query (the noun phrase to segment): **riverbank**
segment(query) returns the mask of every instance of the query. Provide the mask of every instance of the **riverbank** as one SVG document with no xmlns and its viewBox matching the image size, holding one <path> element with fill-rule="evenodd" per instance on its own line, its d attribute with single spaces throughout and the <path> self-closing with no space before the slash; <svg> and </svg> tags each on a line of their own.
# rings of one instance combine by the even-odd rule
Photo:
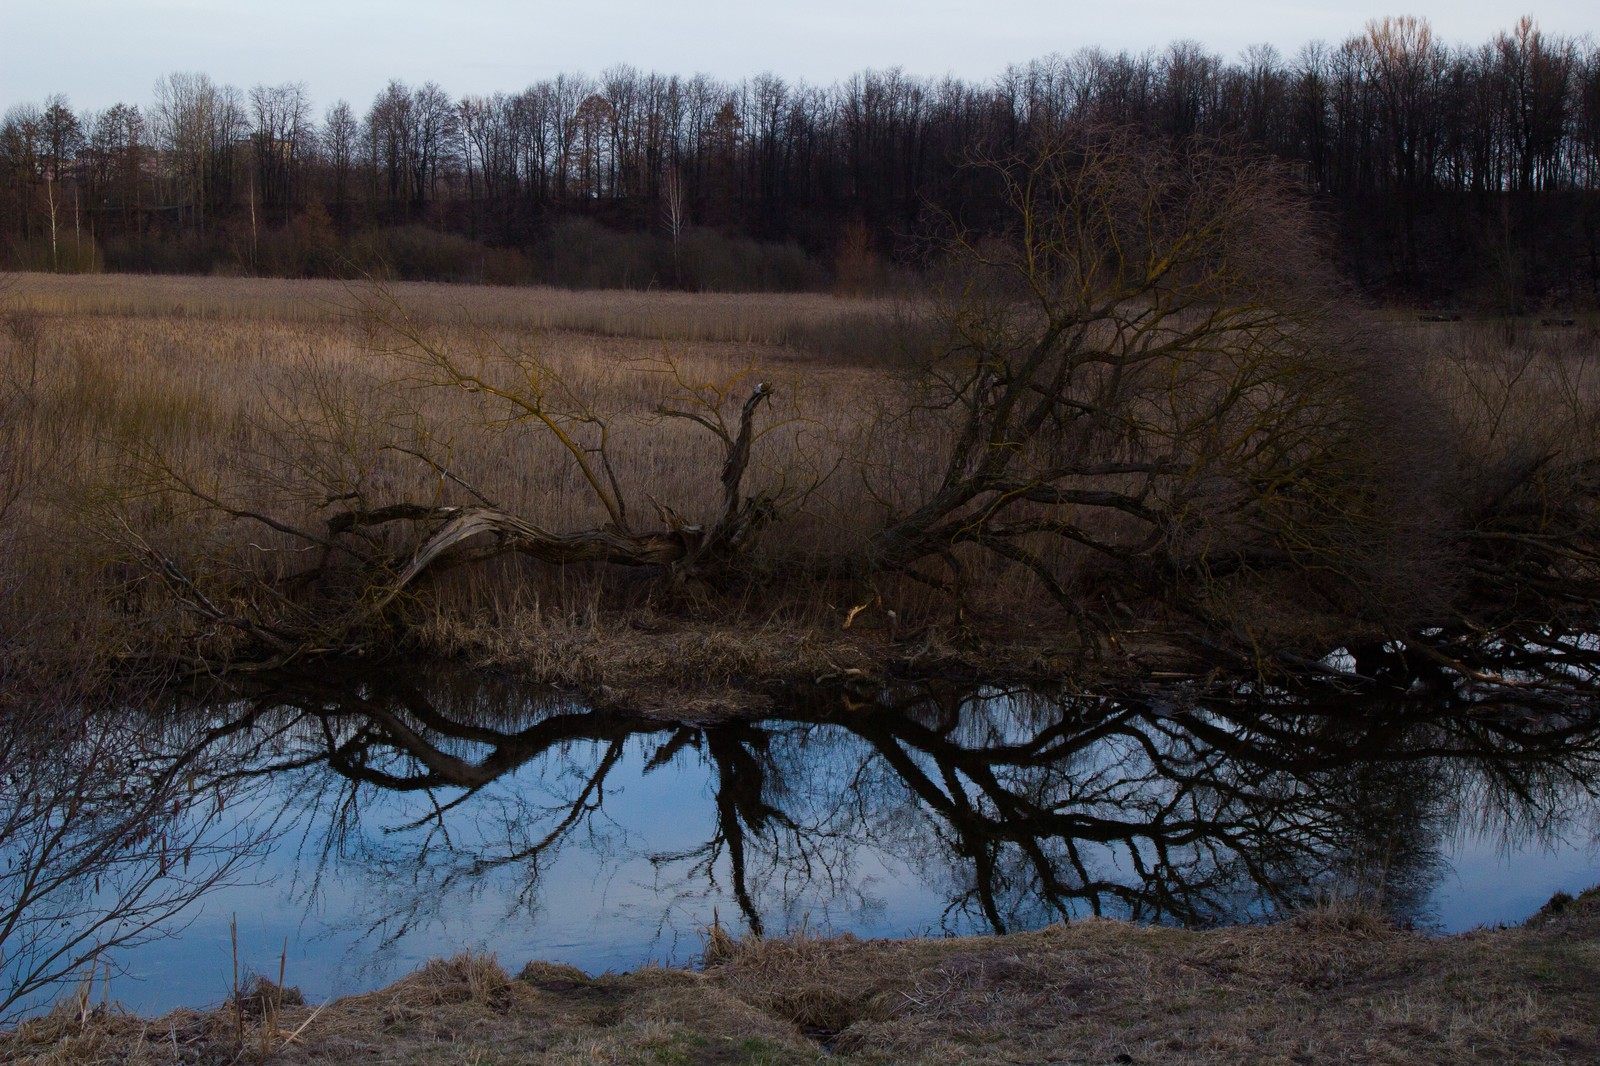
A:
<svg viewBox="0 0 1600 1066">
<path fill-rule="evenodd" d="M 413 653 L 421 658 L 514 676 L 525 682 L 581 691 L 590 704 L 692 722 L 738 717 L 769 710 L 774 689 L 819 685 L 872 690 L 895 678 L 953 678 L 1054 686 L 1079 678 L 1101 689 L 1222 677 L 1228 667 L 1247 677 L 1248 664 L 1213 653 L 1181 631 L 1132 626 L 1107 639 L 1088 639 L 1069 628 L 1019 620 L 991 620 L 983 625 L 950 621 L 901 625 L 893 613 L 874 603 L 853 612 L 848 607 L 807 626 L 746 617 L 704 620 L 645 609 L 578 623 L 524 614 L 491 626 L 438 616 L 413 629 Z"/>
<path fill-rule="evenodd" d="M 1600 889 L 1572 900 L 1559 896 L 1523 926 L 1438 938 L 1395 928 L 1369 912 L 1335 905 L 1276 925 L 1195 932 L 1094 920 L 1011 936 L 881 941 L 799 938 L 735 942 L 713 931 L 699 970 L 653 968 L 593 978 L 567 966 L 531 962 L 514 978 L 491 959 L 462 957 L 433 963 L 385 989 L 312 1007 L 267 986 L 241 1005 L 141 1019 L 71 998 L 50 1014 L 0 1036 L 0 1059 L 37 1066 L 230 1062 L 419 1064 L 448 1063 L 893 1063 L 1593 1062 L 1600 1053 Z"/>
</svg>

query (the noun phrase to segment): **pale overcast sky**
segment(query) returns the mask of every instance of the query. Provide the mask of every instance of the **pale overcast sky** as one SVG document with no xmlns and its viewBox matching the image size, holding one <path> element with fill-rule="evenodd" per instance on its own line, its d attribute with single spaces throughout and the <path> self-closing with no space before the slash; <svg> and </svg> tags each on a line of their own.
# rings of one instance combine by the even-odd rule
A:
<svg viewBox="0 0 1600 1066">
<path fill-rule="evenodd" d="M 1482 43 L 1527 12 L 1548 32 L 1576 36 L 1600 29 L 1594 0 L 1564 0 L 1528 10 L 1475 0 L 1430 0 L 1388 10 L 1328 2 L 1270 3 L 1259 0 L 971 0 L 815 0 L 802 4 L 715 0 L 689 4 L 668 0 L 530 0 L 275 0 L 268 2 L 205 0 L 0 0 L 0 108 L 64 92 L 76 108 L 101 108 L 116 101 L 146 104 L 158 77 L 189 70 L 244 89 L 258 83 L 305 82 L 318 111 L 342 96 L 361 112 L 391 77 L 415 84 L 432 79 L 453 95 L 514 91 L 561 71 L 596 74 L 616 62 L 688 76 L 700 71 L 731 80 L 765 71 L 824 85 L 858 70 L 899 66 L 911 73 L 988 80 L 1010 63 L 1088 46 L 1139 51 L 1188 38 L 1231 60 L 1250 43 L 1270 43 L 1288 56 L 1313 39 L 1338 42 L 1379 14 L 1421 14 L 1446 42 Z"/>
</svg>

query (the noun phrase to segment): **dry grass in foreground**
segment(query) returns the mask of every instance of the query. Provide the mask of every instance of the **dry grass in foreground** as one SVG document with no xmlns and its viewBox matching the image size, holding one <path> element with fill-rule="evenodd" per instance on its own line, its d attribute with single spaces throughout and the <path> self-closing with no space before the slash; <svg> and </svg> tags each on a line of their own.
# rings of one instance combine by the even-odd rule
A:
<svg viewBox="0 0 1600 1066">
<path fill-rule="evenodd" d="M 654 969 L 592 978 L 570 967 L 534 962 L 512 979 L 492 959 L 463 956 L 435 963 L 385 989 L 313 1007 L 262 1008 L 259 995 L 211 1012 L 181 1010 L 154 1020 L 83 1008 L 77 1000 L 0 1037 L 0 1058 L 33 1066 L 246 1062 L 414 1064 L 565 1063 L 1035 1063 L 1594 1062 L 1600 1055 L 1600 889 L 1572 901 L 1560 897 L 1525 926 L 1436 939 L 1392 928 L 1368 912 L 1335 906 L 1274 926 L 1195 932 L 1092 921 L 1006 937 L 888 941 L 793 939 L 734 943 L 714 931 L 704 971 Z"/>
<path fill-rule="evenodd" d="M 23 383 L 0 409 L 0 540 L 11 550 L 0 579 L 0 628 L 39 634 L 32 644 L 46 646 L 55 630 L 95 631 L 96 639 L 59 638 L 62 645 L 139 651 L 193 645 L 196 633 L 128 553 L 122 521 L 208 579 L 302 566 L 306 553 L 255 523 L 221 517 L 191 493 L 171 493 L 175 477 L 233 508 L 281 512 L 289 523 L 321 530 L 330 500 L 365 493 L 423 503 L 475 502 L 477 497 L 416 456 L 422 452 L 485 497 L 552 530 L 582 529 L 605 519 L 560 447 L 521 424 L 484 426 L 484 410 L 460 389 L 419 388 L 410 366 L 372 338 L 352 307 L 373 294 L 335 283 L 25 276 L 12 279 L 0 315 L 0 386 Z M 575 393 L 607 414 L 617 478 L 648 515 L 648 499 L 662 500 L 697 519 L 719 499 L 717 443 L 690 422 L 661 419 L 655 409 L 681 389 L 670 370 L 698 383 L 747 377 L 772 384 L 775 430 L 753 456 L 754 476 L 800 485 L 827 475 L 873 413 L 864 398 L 891 387 L 881 366 L 862 366 L 837 340 L 872 346 L 885 332 L 860 329 L 859 318 L 881 319 L 885 307 L 818 297 L 733 299 L 672 294 L 604 294 L 401 285 L 393 293 L 471 358 L 493 358 L 502 346 L 530 350 Z M 449 580 L 416 616 L 423 641 L 481 656 L 529 626 L 590 634 L 613 580 L 631 588 L 627 575 L 529 565 Z M 860 507 L 854 480 L 835 477 L 839 492 L 818 495 L 788 531 L 784 544 L 838 539 L 839 515 Z M 806 588 L 793 599 L 806 606 L 816 599 Z"/>
</svg>

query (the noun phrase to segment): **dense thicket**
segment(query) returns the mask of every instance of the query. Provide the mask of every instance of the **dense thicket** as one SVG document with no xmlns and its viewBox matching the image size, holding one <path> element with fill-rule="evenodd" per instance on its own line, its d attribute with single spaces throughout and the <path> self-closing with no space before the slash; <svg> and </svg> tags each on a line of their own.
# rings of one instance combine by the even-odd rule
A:
<svg viewBox="0 0 1600 1066">
<path fill-rule="evenodd" d="M 401 276 L 702 288 L 877 287 L 887 266 L 910 255 L 930 213 L 956 210 L 973 222 L 995 208 L 992 191 L 960 164 L 971 156 L 1003 157 L 1070 122 L 1135 127 L 1144 137 L 1241 141 L 1294 164 L 1335 222 L 1348 270 L 1374 293 L 1507 309 L 1594 301 L 1600 293 L 1600 51 L 1591 40 L 1546 36 L 1528 18 L 1480 46 L 1446 45 L 1421 19 L 1378 19 L 1340 45 L 1309 44 L 1290 59 L 1261 46 L 1230 63 L 1189 41 L 1139 55 L 1088 50 L 1011 67 L 987 85 L 872 70 L 825 88 L 758 74 L 735 84 L 613 67 L 596 78 L 565 74 L 518 92 L 455 99 L 437 85 L 392 83 L 361 113 L 342 100 L 318 114 L 304 85 L 257 86 L 245 93 L 195 73 L 164 77 L 149 102 L 77 114 L 62 95 L 10 108 L 0 129 L 0 238 L 13 268 L 326 274 L 385 263 Z"/>
</svg>

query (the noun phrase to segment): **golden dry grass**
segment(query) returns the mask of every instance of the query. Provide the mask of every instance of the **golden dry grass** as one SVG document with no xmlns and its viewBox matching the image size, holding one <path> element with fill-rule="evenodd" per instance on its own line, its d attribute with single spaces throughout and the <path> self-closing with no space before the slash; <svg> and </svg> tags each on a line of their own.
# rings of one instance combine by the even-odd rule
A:
<svg viewBox="0 0 1600 1066">
<path fill-rule="evenodd" d="M 567 966 L 533 962 L 513 979 L 490 958 L 463 956 L 433 963 L 386 989 L 313 1007 L 284 1007 L 266 1041 L 277 1064 L 366 1061 L 379 1066 L 444 1063 L 1080 1063 L 1584 1063 L 1600 1057 L 1600 891 L 1547 910 L 1525 926 L 1436 939 L 1390 927 L 1369 912 L 1338 905 L 1273 926 L 1190 932 L 1094 920 L 1004 937 L 887 941 L 800 938 L 723 943 L 702 971 L 654 969 L 594 978 Z M 230 1011 L 180 1011 L 152 1021 L 69 1003 L 0 1037 L 0 1054 L 30 1066 L 83 1066 L 254 1061 L 263 1040 L 253 1028 L 240 1040 Z"/>
<path fill-rule="evenodd" d="M 598 293 L 399 284 L 379 291 L 343 283 L 27 275 L 9 291 L 9 360 L 37 365 L 46 406 L 39 416 L 93 445 L 136 445 L 201 453 L 215 465 L 244 460 L 276 443 L 272 433 L 317 430 L 335 438 L 318 443 L 370 448 L 424 425 L 440 436 L 453 466 L 476 476 L 504 505 L 542 521 L 587 519 L 573 510 L 573 487 L 546 440 L 526 431 L 472 432 L 485 412 L 458 390 L 421 388 L 415 364 L 383 350 L 397 339 L 373 321 L 374 315 L 403 314 L 470 365 L 522 356 L 563 379 L 581 402 L 612 417 L 623 486 L 674 503 L 711 496 L 719 471 L 715 442 L 688 424 L 655 418 L 654 407 L 691 385 L 747 378 L 734 403 L 759 379 L 778 388 L 779 417 L 798 420 L 766 443 L 768 462 L 788 470 L 826 469 L 839 458 L 833 440 L 860 427 L 884 374 L 785 343 L 794 322 L 811 326 L 862 313 L 862 305 L 829 298 Z M 373 454 L 352 454 L 351 463 L 378 463 Z"/>
<path fill-rule="evenodd" d="M 856 323 L 894 308 L 890 301 L 846 299 L 816 294 L 727 294 L 606 290 L 596 291 L 392 281 L 384 286 L 418 316 L 447 324 L 573 332 L 685 342 L 715 341 L 772 345 L 799 342 L 834 323 Z M 12 308 L 52 316 L 152 316 L 165 318 L 323 323 L 345 320 L 371 286 L 335 281 L 279 279 L 240 279 L 164 276 L 11 274 L 8 299 Z"/>
<path fill-rule="evenodd" d="M 721 443 L 687 420 L 660 418 L 655 409 L 699 386 L 726 384 L 730 418 L 757 380 L 777 389 L 770 416 L 775 425 L 754 452 L 748 484 L 793 493 L 817 486 L 795 509 L 782 538 L 789 557 L 847 547 L 871 503 L 862 492 L 858 458 L 871 455 L 870 429 L 895 381 L 884 369 L 804 340 L 836 328 L 860 339 L 864 320 L 885 338 L 884 306 L 820 297 L 597 293 L 401 284 L 383 290 L 325 282 L 22 275 L 10 280 L 0 343 L 8 378 L 27 382 L 27 402 L 11 415 L 22 445 L 15 561 L 73 570 L 85 612 L 111 582 L 131 580 L 114 527 L 121 515 L 171 558 L 213 573 L 292 571 L 301 545 L 256 523 L 222 517 L 202 497 L 316 530 L 339 497 L 358 492 L 373 503 L 472 503 L 472 490 L 531 521 L 556 531 L 597 527 L 607 516 L 555 439 L 527 423 L 494 425 L 507 411 L 461 389 L 430 386 L 394 328 L 400 318 L 462 361 L 518 388 L 535 367 L 563 412 L 604 411 L 617 475 L 638 524 L 652 526 L 657 502 L 694 521 L 706 521 L 720 499 Z M 488 579 L 447 581 L 455 612 L 423 613 L 424 632 L 461 651 L 462 618 L 507 617 L 521 630 L 544 615 L 574 631 L 586 630 L 603 587 L 592 575 L 551 573 L 513 565 Z M 897 480 L 914 469 L 920 454 L 866 461 L 895 462 Z M 124 612 L 139 611 L 138 590 L 121 595 Z M 163 621 L 147 619 L 140 630 L 159 640 Z M 451 476 L 446 479 L 414 453 L 425 452 Z M 170 493 L 178 476 L 195 492 Z M 504 641 L 479 639 L 479 653 Z"/>
<path fill-rule="evenodd" d="M 1004 652 L 1008 669 L 1037 660 L 1046 673 L 1078 660 L 1077 636 L 1025 569 L 972 553 L 963 612 L 923 585 L 878 574 L 815 575 L 812 561 L 850 560 L 890 512 L 904 512 L 938 482 L 951 428 L 936 412 L 913 415 L 915 388 L 901 369 L 917 340 L 889 304 L 815 296 L 622 293 L 398 284 L 383 290 L 334 282 L 154 277 L 14 275 L 0 294 L 0 376 L 11 404 L 0 411 L 0 577 L 9 629 L 121 657 L 196 642 L 194 627 L 146 571 L 122 521 L 225 599 L 233 587 L 304 568 L 307 544 L 215 507 L 262 512 L 313 533 L 355 493 L 369 503 L 472 503 L 474 492 L 548 530 L 594 529 L 608 516 L 554 437 L 479 394 L 433 384 L 404 343 L 404 319 L 463 364 L 516 388 L 537 368 L 559 411 L 605 413 L 616 472 L 636 527 L 655 527 L 657 503 L 693 522 L 709 522 L 720 500 L 721 444 L 699 426 L 655 413 L 699 385 L 726 384 L 729 418 L 757 380 L 775 386 L 771 430 L 755 447 L 745 488 L 790 493 L 784 517 L 753 560 L 762 583 L 711 604 L 678 589 L 702 623 L 654 634 L 663 606 L 632 574 L 508 561 L 437 578 L 409 606 L 407 637 L 437 651 L 525 666 L 533 676 L 590 683 L 611 678 L 730 677 L 854 668 L 873 655 L 929 664 L 951 654 L 995 666 L 993 643 L 957 648 L 973 618 L 1022 647 Z M 1412 343 L 1427 352 L 1428 396 L 1455 414 L 1461 469 L 1491 468 L 1557 442 L 1565 450 L 1600 455 L 1593 328 L 1529 330 L 1511 343 L 1486 325 L 1410 323 Z M 1251 590 L 1223 589 L 1246 628 L 1299 647 L 1327 642 L 1349 619 L 1315 616 L 1293 590 L 1263 579 Z M 1096 610 L 1105 596 L 1092 551 L 1066 542 L 1049 550 L 1060 581 Z M 864 606 L 848 641 L 831 640 L 852 610 Z M 214 631 L 216 654 L 230 645 Z"/>
<path fill-rule="evenodd" d="M 1557 447 L 1571 455 L 1593 447 L 1596 426 L 1592 413 L 1600 399 L 1600 317 L 1571 327 L 1530 323 L 1513 326 L 1498 322 L 1411 323 L 1403 327 L 1406 338 L 1427 356 L 1421 363 L 1429 375 L 1428 392 L 1448 405 L 1463 433 L 1462 450 L 1476 462 L 1501 460 L 1520 450 Z"/>
</svg>

